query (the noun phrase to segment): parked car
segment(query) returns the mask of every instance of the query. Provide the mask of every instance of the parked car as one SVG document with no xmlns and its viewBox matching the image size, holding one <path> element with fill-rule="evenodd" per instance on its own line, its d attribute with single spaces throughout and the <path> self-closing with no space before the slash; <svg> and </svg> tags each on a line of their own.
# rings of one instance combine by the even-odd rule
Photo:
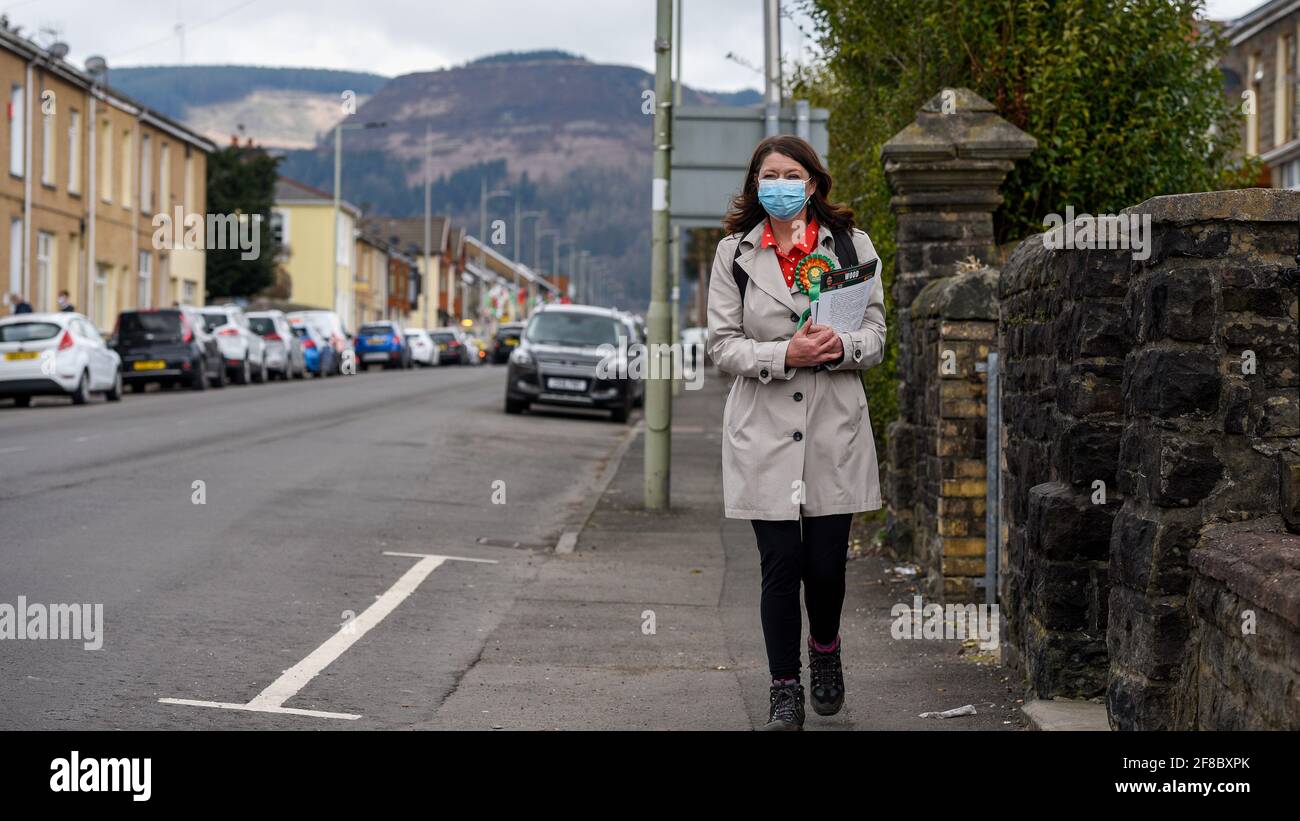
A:
<svg viewBox="0 0 1300 821">
<path fill-rule="evenodd" d="M 407 328 L 405 332 L 406 341 L 410 352 L 412 362 L 425 367 L 439 364 L 439 358 L 436 345 L 430 335 L 426 330 L 418 328 Z"/>
<path fill-rule="evenodd" d="M 292 323 L 296 320 L 311 322 L 329 343 L 335 354 L 333 366 L 335 375 L 341 374 L 345 351 L 352 351 L 350 337 L 338 313 L 327 310 L 305 310 L 286 314 Z"/>
<path fill-rule="evenodd" d="M 298 337 L 294 333 L 284 313 L 278 310 L 251 312 L 246 315 L 250 329 L 262 337 L 266 345 L 267 366 L 270 374 L 285 380 L 292 378 L 303 379 L 306 374 L 303 353 Z"/>
<path fill-rule="evenodd" d="M 541 307 L 528 322 L 519 344 L 508 358 L 505 412 L 519 413 L 537 403 L 608 409 L 614 422 L 626 422 L 633 408 L 644 396 L 644 380 L 628 378 L 628 362 L 609 362 L 607 345 L 619 350 L 619 336 L 629 337 L 629 329 L 623 316 L 611 309 L 588 306 L 549 304 Z M 598 366 L 604 360 L 607 370 L 602 374 Z"/>
<path fill-rule="evenodd" d="M 29 406 L 34 395 L 64 395 L 70 397 L 73 404 L 86 404 L 91 393 L 102 392 L 109 401 L 120 401 L 123 387 L 120 357 L 105 342 L 93 325 L 83 315 L 73 312 L 25 313 L 0 319 L 0 397 L 11 397 L 19 408 Z"/>
<path fill-rule="evenodd" d="M 490 361 L 494 364 L 503 364 L 507 362 L 510 354 L 518 344 L 524 328 L 524 323 L 507 323 L 499 326 L 491 347 Z"/>
<path fill-rule="evenodd" d="M 237 384 L 247 384 L 251 381 L 260 383 L 266 381 L 267 375 L 266 346 L 264 340 L 249 327 L 248 321 L 241 308 L 235 305 L 206 306 L 201 311 L 207 330 L 215 335 L 229 376 Z"/>
<path fill-rule="evenodd" d="M 358 367 L 362 370 L 366 370 L 372 365 L 378 365 L 388 369 L 405 369 L 413 366 L 403 329 L 394 321 L 384 320 L 362 324 L 353 343 Z"/>
<path fill-rule="evenodd" d="M 226 369 L 223 355 L 216 337 L 207 331 L 204 318 L 192 307 L 128 310 L 118 315 L 110 343 L 121 359 L 124 383 L 135 392 L 142 392 L 150 382 L 169 388 L 183 384 L 194 390 L 205 390 L 209 385 L 220 388 L 226 385 Z"/>
<path fill-rule="evenodd" d="M 300 343 L 304 358 L 305 370 L 319 378 L 327 377 L 338 372 L 338 357 L 328 340 L 315 326 L 301 318 L 297 318 L 296 323 L 291 325 L 293 333 Z"/>
<path fill-rule="evenodd" d="M 438 347 L 440 364 L 471 364 L 470 353 L 459 328 L 443 327 L 430 332 L 434 342 Z"/>
</svg>

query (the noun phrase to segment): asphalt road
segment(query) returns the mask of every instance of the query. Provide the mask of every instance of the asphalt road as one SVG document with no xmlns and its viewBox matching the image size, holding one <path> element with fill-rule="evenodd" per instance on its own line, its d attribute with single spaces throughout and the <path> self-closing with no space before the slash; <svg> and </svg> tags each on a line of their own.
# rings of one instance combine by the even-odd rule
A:
<svg viewBox="0 0 1300 821">
<path fill-rule="evenodd" d="M 502 412 L 504 368 L 487 366 L 409 371 L 191 392 L 128 394 L 122 402 L 75 407 L 54 399 L 20 410 L 0 401 L 0 602 L 103 604 L 103 649 L 87 650 L 77 641 L 9 640 L 0 642 L 0 729 L 398 728 L 418 725 L 449 697 L 564 529 L 581 516 L 599 473 L 627 429 L 592 414 L 541 413 L 507 417 Z M 286 709 L 360 715 L 354 720 L 159 702 L 167 698 L 239 705 L 251 702 L 270 686 Z M 492 560 L 431 562 L 390 552 Z M 195 482 L 203 482 L 204 504 L 195 504 Z"/>
</svg>

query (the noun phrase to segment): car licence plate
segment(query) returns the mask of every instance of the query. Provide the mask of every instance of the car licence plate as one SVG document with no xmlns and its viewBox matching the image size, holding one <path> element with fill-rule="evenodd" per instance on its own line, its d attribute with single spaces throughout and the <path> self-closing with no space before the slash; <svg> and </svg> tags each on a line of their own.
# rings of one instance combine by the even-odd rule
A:
<svg viewBox="0 0 1300 821">
<path fill-rule="evenodd" d="M 133 369 L 137 371 L 160 370 L 166 368 L 166 362 L 153 360 L 151 361 L 137 361 L 133 363 Z"/>
<path fill-rule="evenodd" d="M 368 344 L 373 345 L 384 345 L 388 343 L 388 339 L 385 337 L 372 337 L 367 340 Z"/>
<path fill-rule="evenodd" d="M 514 338 L 506 338 L 506 346 L 516 346 L 519 344 L 519 340 Z"/>
<path fill-rule="evenodd" d="M 26 360 L 36 359 L 40 355 L 38 351 L 18 351 L 6 353 L 5 358 L 7 361 Z"/>
<path fill-rule="evenodd" d="M 547 387 L 552 390 L 573 391 L 586 391 L 586 381 L 581 379 L 571 379 L 551 377 L 547 379 Z"/>
</svg>

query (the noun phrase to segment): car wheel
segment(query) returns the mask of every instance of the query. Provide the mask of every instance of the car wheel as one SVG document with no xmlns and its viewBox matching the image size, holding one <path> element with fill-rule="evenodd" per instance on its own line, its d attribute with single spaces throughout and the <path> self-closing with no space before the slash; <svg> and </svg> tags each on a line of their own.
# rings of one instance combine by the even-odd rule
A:
<svg viewBox="0 0 1300 821">
<path fill-rule="evenodd" d="M 143 393 L 146 387 L 145 383 L 141 382 L 134 382 L 129 384 L 130 392 L 137 393 Z"/>
<path fill-rule="evenodd" d="M 611 411 L 611 421 L 618 423 L 627 423 L 634 403 L 630 395 L 625 396 L 621 405 Z"/>
<path fill-rule="evenodd" d="M 219 363 L 215 376 L 210 377 L 212 387 L 219 389 L 224 388 L 227 383 L 227 372 L 224 363 Z"/>
<path fill-rule="evenodd" d="M 239 370 L 236 372 L 234 380 L 236 384 L 243 385 L 249 384 L 252 380 L 251 365 L 246 357 L 241 363 Z"/>
<path fill-rule="evenodd" d="M 106 400 L 115 402 L 121 400 L 123 393 L 123 380 L 120 369 L 115 370 L 113 386 L 105 393 Z"/>
<path fill-rule="evenodd" d="M 77 405 L 85 405 L 89 400 L 89 376 L 87 371 L 83 371 L 75 389 L 71 395 L 72 404 Z"/>
<path fill-rule="evenodd" d="M 190 380 L 190 388 L 195 391 L 202 391 L 207 389 L 208 383 L 206 364 L 203 360 L 200 360 L 192 372 Z"/>
<path fill-rule="evenodd" d="M 257 370 L 253 372 L 253 381 L 260 384 L 268 381 L 268 371 L 264 358 L 259 364 Z"/>
<path fill-rule="evenodd" d="M 15 407 L 25 408 L 30 407 L 32 398 L 31 396 L 15 396 L 14 401 Z"/>
<path fill-rule="evenodd" d="M 505 412 L 512 415 L 521 413 L 528 407 L 528 402 L 524 400 L 517 400 L 507 397 L 505 401 Z"/>
</svg>

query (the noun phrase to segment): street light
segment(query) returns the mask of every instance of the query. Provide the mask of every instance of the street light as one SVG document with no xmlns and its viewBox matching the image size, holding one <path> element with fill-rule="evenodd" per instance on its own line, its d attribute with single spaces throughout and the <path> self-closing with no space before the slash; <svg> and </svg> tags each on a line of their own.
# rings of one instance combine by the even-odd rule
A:
<svg viewBox="0 0 1300 821">
<path fill-rule="evenodd" d="M 566 245 L 570 247 L 570 262 L 572 262 L 572 256 L 574 251 L 575 245 L 574 241 L 570 240 L 564 240 L 556 243 L 553 252 L 553 265 L 554 269 L 553 273 L 557 278 L 561 273 L 559 264 L 560 254 L 560 249 Z"/>
<path fill-rule="evenodd" d="M 335 126 L 334 133 L 335 154 L 334 163 L 333 210 L 334 228 L 334 248 L 332 253 L 333 289 L 334 309 L 342 321 L 346 312 L 342 310 L 339 300 L 339 284 L 338 280 L 339 268 L 340 230 L 342 148 L 342 131 L 347 130 L 357 130 L 383 128 L 387 126 L 387 122 L 347 123 L 341 122 Z"/>
</svg>

